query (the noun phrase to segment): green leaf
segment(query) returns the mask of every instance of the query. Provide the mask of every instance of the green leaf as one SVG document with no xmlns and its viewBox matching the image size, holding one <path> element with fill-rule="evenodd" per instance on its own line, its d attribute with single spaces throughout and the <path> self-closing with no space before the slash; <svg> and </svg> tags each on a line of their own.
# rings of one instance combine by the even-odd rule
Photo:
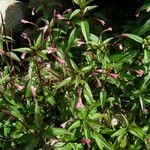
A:
<svg viewBox="0 0 150 150">
<path fill-rule="evenodd" d="M 67 78 L 60 83 L 55 86 L 54 85 L 55 90 L 57 90 L 63 87 L 71 82 L 72 77 L 69 77 Z"/>
<path fill-rule="evenodd" d="M 89 23 L 85 20 L 83 21 L 81 21 L 81 27 L 82 33 L 84 37 L 86 42 L 88 42 L 89 38 Z"/>
<path fill-rule="evenodd" d="M 103 109 L 106 102 L 107 92 L 106 93 L 105 89 L 102 89 L 100 93 L 100 100 L 102 109 Z"/>
<path fill-rule="evenodd" d="M 140 95 L 139 94 L 139 99 L 142 111 L 144 110 L 145 106 L 144 98 Z"/>
<path fill-rule="evenodd" d="M 89 11 L 94 9 L 98 7 L 99 6 L 94 5 L 92 6 L 87 6 L 83 11 L 84 14 Z"/>
<path fill-rule="evenodd" d="M 137 127 L 135 128 L 129 128 L 129 132 L 133 135 L 143 140 L 144 135 L 144 131 L 141 129 Z"/>
<path fill-rule="evenodd" d="M 75 35 L 76 32 L 76 28 L 74 28 L 71 32 L 69 37 L 68 44 L 67 49 L 66 47 L 66 52 L 68 52 L 73 45 L 75 41 L 76 37 L 76 33 Z"/>
<path fill-rule="evenodd" d="M 1 78 L 0 80 L 0 84 L 4 83 L 9 77 L 9 74 L 7 74 L 7 75 Z"/>
<path fill-rule="evenodd" d="M 69 131 L 77 128 L 81 125 L 81 121 L 79 120 L 78 120 L 74 122 L 70 125 L 68 131 L 69 129 Z"/>
<path fill-rule="evenodd" d="M 86 73 L 90 71 L 91 71 L 91 70 L 93 66 L 91 64 L 90 66 L 86 66 L 81 69 L 81 73 Z"/>
<path fill-rule="evenodd" d="M 128 34 L 128 37 L 133 40 L 137 42 L 142 44 L 144 40 L 143 41 L 143 37 L 142 39 L 141 37 L 134 34 Z"/>
<path fill-rule="evenodd" d="M 141 28 L 138 32 L 137 34 L 139 35 L 143 35 L 144 34 L 148 31 L 150 30 L 150 20 L 149 18 L 146 22 Z"/>
<path fill-rule="evenodd" d="M 39 47 L 41 45 L 42 39 L 42 35 L 40 34 L 37 39 L 35 43 L 35 47 Z"/>
<path fill-rule="evenodd" d="M 91 33 L 89 33 L 89 38 L 93 43 L 94 41 L 94 43 L 96 46 L 99 39 L 97 36 Z"/>
<path fill-rule="evenodd" d="M 23 48 L 12 49 L 12 51 L 20 52 L 24 53 L 24 52 L 28 53 L 26 52 L 31 52 L 33 50 L 27 47 L 21 47 Z"/>
<path fill-rule="evenodd" d="M 34 149 L 39 143 L 39 137 L 34 137 L 36 138 L 31 139 L 30 143 L 27 143 L 25 147 L 25 150 L 34 150 Z"/>
<path fill-rule="evenodd" d="M 59 135 L 65 135 L 66 134 L 73 135 L 73 133 L 65 129 L 61 128 L 51 128 L 51 130 L 52 134 L 56 136 Z"/>
<path fill-rule="evenodd" d="M 109 150 L 111 149 L 111 145 L 106 141 L 100 133 L 94 132 L 92 135 L 92 137 L 96 140 L 97 146 L 98 144 L 99 149 L 103 150 L 104 147 L 106 149 Z"/>
<path fill-rule="evenodd" d="M 127 142 L 128 140 L 126 134 L 120 142 L 120 146 L 121 148 L 125 148 L 127 146 Z"/>
<path fill-rule="evenodd" d="M 69 19 L 71 20 L 72 18 L 78 15 L 81 11 L 80 9 L 76 9 L 76 10 L 71 13 L 73 14 L 71 14 Z"/>
<path fill-rule="evenodd" d="M 84 89 L 84 96 L 88 103 L 91 104 L 94 102 L 93 95 L 91 91 L 90 87 L 87 82 L 85 82 Z"/>
<path fill-rule="evenodd" d="M 110 136 L 113 138 L 118 136 L 123 135 L 125 134 L 127 129 L 126 128 L 122 128 L 120 129 Z"/>
<path fill-rule="evenodd" d="M 70 63 L 73 69 L 77 71 L 78 69 L 78 68 L 74 61 L 70 59 Z"/>
<path fill-rule="evenodd" d="M 51 130 L 43 130 L 41 133 L 44 137 L 52 139 L 50 138 L 54 138 L 54 136 Z"/>
<path fill-rule="evenodd" d="M 144 53 L 144 63 L 150 63 L 150 50 L 146 50 L 145 48 Z"/>
<path fill-rule="evenodd" d="M 11 52 L 7 52 L 7 54 L 6 52 L 7 56 L 11 57 L 13 60 L 20 62 L 20 59 L 19 58 L 15 53 Z"/>
<path fill-rule="evenodd" d="M 56 103 L 54 97 L 52 95 L 48 97 L 47 100 L 53 107 Z"/>
<path fill-rule="evenodd" d="M 35 65 L 34 67 L 34 62 L 30 62 L 28 71 L 28 75 L 29 79 L 32 79 L 33 73 L 34 75 L 34 71 Z"/>
<path fill-rule="evenodd" d="M 40 110 L 37 102 L 36 101 L 34 112 L 34 117 L 35 123 L 38 128 L 42 127 L 41 126 L 42 121 L 41 116 Z"/>
</svg>

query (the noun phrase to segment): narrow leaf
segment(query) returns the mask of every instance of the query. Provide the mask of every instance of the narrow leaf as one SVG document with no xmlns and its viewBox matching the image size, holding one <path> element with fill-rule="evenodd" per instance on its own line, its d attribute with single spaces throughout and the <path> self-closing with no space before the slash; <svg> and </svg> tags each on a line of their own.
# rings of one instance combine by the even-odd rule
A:
<svg viewBox="0 0 150 150">
<path fill-rule="evenodd" d="M 31 52 L 32 50 L 31 49 L 27 47 L 25 47 L 21 48 L 14 49 L 11 51 L 22 52 Z"/>
<path fill-rule="evenodd" d="M 100 133 L 94 132 L 92 135 L 92 136 L 95 140 L 98 146 L 101 150 L 103 150 L 103 148 L 107 149 L 108 150 L 112 149 L 111 148 L 110 144 L 106 141 Z"/>
<path fill-rule="evenodd" d="M 143 37 L 142 39 L 141 37 L 134 34 L 128 34 L 128 37 L 133 40 L 137 42 L 142 44 L 144 40 L 143 41 Z"/>
<path fill-rule="evenodd" d="M 71 19 L 79 14 L 81 11 L 80 9 L 76 9 L 76 10 L 71 13 L 73 14 L 71 14 L 69 19 Z"/>
<path fill-rule="evenodd" d="M 86 42 L 88 42 L 89 38 L 89 25 L 87 21 L 85 20 L 83 21 L 81 21 L 81 27 L 82 33 L 84 37 Z"/>
<path fill-rule="evenodd" d="M 34 113 L 34 118 L 36 126 L 39 128 L 41 127 L 41 115 L 39 107 L 37 102 L 36 101 Z"/>
</svg>

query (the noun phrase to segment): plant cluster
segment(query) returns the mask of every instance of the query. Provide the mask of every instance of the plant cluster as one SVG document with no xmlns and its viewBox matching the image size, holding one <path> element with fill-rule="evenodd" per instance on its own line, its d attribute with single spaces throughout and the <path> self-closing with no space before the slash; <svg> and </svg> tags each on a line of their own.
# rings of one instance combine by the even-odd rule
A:
<svg viewBox="0 0 150 150">
<path fill-rule="evenodd" d="M 46 17 L 42 19 L 43 27 L 38 27 L 38 25 L 22 19 L 22 23 L 34 25 L 37 30 L 35 40 L 31 41 L 28 35 L 24 35 L 30 46 L 13 49 L 11 46 L 13 41 L 6 36 L 2 37 L 0 45 L 0 59 L 1 63 L 0 74 L 0 149 L 6 149 L 11 148 L 28 150 L 39 149 L 48 150 L 52 149 L 57 150 L 74 150 L 87 149 L 95 150 L 99 149 L 104 150 L 119 150 L 123 149 L 134 150 L 150 149 L 150 121 L 149 117 L 150 89 L 150 38 L 149 34 L 150 28 L 150 21 L 147 17 L 147 14 L 150 10 L 150 4 L 147 0 L 139 10 L 141 17 L 140 26 L 137 25 L 134 33 L 129 31 L 120 35 L 110 36 L 114 30 L 110 27 L 105 27 L 105 21 L 100 18 L 91 18 L 89 13 L 98 6 L 90 5 L 91 0 L 73 0 L 74 4 L 78 6 L 75 10 L 69 9 L 60 14 L 54 10 L 54 17 L 50 20 L 46 11 Z M 94 26 L 92 25 L 94 21 L 98 22 L 99 29 L 99 33 L 94 34 Z M 43 8 L 38 7 L 37 11 L 43 10 Z"/>
</svg>

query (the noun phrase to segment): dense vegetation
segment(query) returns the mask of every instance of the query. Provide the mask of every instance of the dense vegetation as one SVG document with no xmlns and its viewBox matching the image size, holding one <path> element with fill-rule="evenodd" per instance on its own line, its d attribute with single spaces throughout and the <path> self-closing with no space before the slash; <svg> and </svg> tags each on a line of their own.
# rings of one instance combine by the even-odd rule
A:
<svg viewBox="0 0 150 150">
<path fill-rule="evenodd" d="M 22 19 L 22 23 L 33 26 L 33 36 L 24 35 L 26 46 L 21 46 L 10 37 L 3 35 L 0 42 L 0 148 L 5 150 L 10 149 L 41 150 L 78 150 L 82 149 L 91 150 L 150 150 L 150 121 L 149 117 L 150 105 L 150 23 L 149 15 L 150 9 L 150 4 L 149 0 L 135 4 L 135 8 L 124 9 L 123 3 L 117 4 L 111 3 L 106 7 L 102 8 L 98 1 L 86 0 L 70 0 L 70 7 L 66 9 L 67 5 L 61 7 L 61 12 L 54 10 L 53 17 L 49 10 L 50 5 L 41 5 L 45 3 L 38 3 L 33 12 L 38 15 L 34 18 L 34 22 Z"/>
</svg>

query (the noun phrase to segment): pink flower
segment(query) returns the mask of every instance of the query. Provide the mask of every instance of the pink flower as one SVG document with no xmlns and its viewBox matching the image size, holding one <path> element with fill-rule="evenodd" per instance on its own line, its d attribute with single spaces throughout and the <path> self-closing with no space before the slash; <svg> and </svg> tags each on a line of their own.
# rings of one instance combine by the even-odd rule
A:
<svg viewBox="0 0 150 150">
<path fill-rule="evenodd" d="M 72 9 L 71 8 L 67 9 L 67 10 L 63 12 L 63 14 L 72 12 Z"/>
<path fill-rule="evenodd" d="M 21 59 L 25 59 L 25 57 L 27 53 L 26 52 L 22 53 L 21 58 Z"/>
<path fill-rule="evenodd" d="M 126 33 L 124 33 L 119 36 L 123 37 L 128 37 L 128 34 Z"/>
<path fill-rule="evenodd" d="M 57 49 L 58 48 L 52 47 L 48 47 L 48 54 L 55 52 Z"/>
<path fill-rule="evenodd" d="M 105 22 L 105 21 L 97 18 L 95 19 L 102 24 L 104 27 L 106 23 Z"/>
<path fill-rule="evenodd" d="M 33 97 L 37 96 L 36 95 L 36 88 L 33 86 L 31 86 L 30 89 Z"/>
<path fill-rule="evenodd" d="M 135 17 L 139 17 L 140 16 L 140 12 L 138 10 L 135 15 Z"/>
<path fill-rule="evenodd" d="M 104 32 L 108 31 L 112 31 L 112 28 L 110 27 L 105 30 L 104 31 Z"/>
<path fill-rule="evenodd" d="M 118 46 L 120 50 L 123 50 L 123 45 L 118 43 L 114 43 L 116 44 L 113 44 L 113 46 Z"/>
<path fill-rule="evenodd" d="M 20 85 L 18 84 L 17 83 L 16 87 L 18 91 L 21 91 L 23 88 L 24 87 Z"/>
<path fill-rule="evenodd" d="M 144 113 L 148 113 L 148 111 L 145 107 L 143 110 Z"/>
<path fill-rule="evenodd" d="M 106 75 L 116 79 L 117 77 L 118 79 L 118 74 L 112 73 L 107 73 Z"/>
<path fill-rule="evenodd" d="M 60 125 L 62 128 L 65 128 L 68 123 L 68 121 L 65 122 Z"/>
<path fill-rule="evenodd" d="M 26 20 L 22 19 L 21 22 L 22 23 L 26 24 L 30 24 L 35 25 L 35 24 Z"/>
<path fill-rule="evenodd" d="M 59 14 L 55 14 L 56 19 L 61 20 L 63 20 L 68 19 Z"/>
<path fill-rule="evenodd" d="M 102 70 L 103 69 L 99 69 L 95 70 L 95 73 L 103 73 Z"/>
<path fill-rule="evenodd" d="M 55 145 L 58 141 L 57 139 L 50 139 L 51 146 Z"/>
<path fill-rule="evenodd" d="M 75 108 L 78 109 L 84 108 L 84 106 L 82 102 L 82 99 L 79 95 L 78 100 L 77 104 L 76 102 Z"/>
<path fill-rule="evenodd" d="M 144 71 L 142 70 L 135 70 L 134 72 L 136 73 L 138 77 L 142 77 L 144 75 Z"/>
<path fill-rule="evenodd" d="M 66 63 L 65 60 L 61 59 L 57 57 L 56 58 L 57 62 L 61 65 L 64 65 Z"/>
<path fill-rule="evenodd" d="M 85 41 L 84 43 L 81 39 L 77 39 L 76 43 L 77 41 L 77 44 L 78 48 L 79 47 L 85 43 Z"/>
<path fill-rule="evenodd" d="M 84 139 L 80 141 L 82 142 L 80 143 L 87 144 L 88 144 L 92 141 L 89 139 Z"/>
</svg>

